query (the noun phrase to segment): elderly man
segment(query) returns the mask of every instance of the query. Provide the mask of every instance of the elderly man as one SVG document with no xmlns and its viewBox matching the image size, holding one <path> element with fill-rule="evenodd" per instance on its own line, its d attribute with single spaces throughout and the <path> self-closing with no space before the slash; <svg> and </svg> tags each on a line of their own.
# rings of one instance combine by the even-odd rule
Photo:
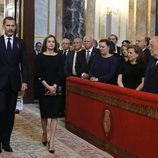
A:
<svg viewBox="0 0 158 158">
<path fill-rule="evenodd" d="M 65 71 L 66 77 L 71 76 L 78 76 L 77 72 L 76 71 L 76 62 L 78 58 L 78 55 L 82 50 L 83 52 L 82 47 L 82 40 L 78 37 L 74 39 L 73 42 L 73 46 L 74 50 L 73 52 L 69 52 L 66 59 L 65 67 Z"/>
<path fill-rule="evenodd" d="M 88 74 L 93 62 L 95 59 L 98 54 L 99 56 L 99 49 L 94 48 L 93 45 L 93 38 L 91 36 L 85 35 L 87 36 L 84 36 L 83 40 L 83 44 L 85 48 L 85 50 L 78 54 L 78 60 L 76 62 L 76 69 L 77 73 L 80 77 L 84 79 L 88 79 L 89 78 L 89 74 Z"/>
<path fill-rule="evenodd" d="M 138 45 L 142 50 L 143 51 L 146 62 L 147 63 L 149 63 L 151 57 L 150 50 L 146 47 L 148 47 L 148 42 L 146 41 L 146 37 L 142 35 L 137 35 L 136 38 L 136 42 L 135 40 L 136 45 Z"/>
<path fill-rule="evenodd" d="M 65 63 L 66 57 L 67 55 L 70 50 L 70 40 L 67 38 L 63 38 L 61 42 L 62 51 L 61 49 L 59 52 L 60 53 L 63 55 L 63 59 Z"/>
<path fill-rule="evenodd" d="M 150 48 L 151 56 L 152 56 L 147 68 L 145 76 L 144 89 L 144 91 L 154 93 L 158 93 L 158 36 L 154 36 L 150 41 Z"/>
</svg>

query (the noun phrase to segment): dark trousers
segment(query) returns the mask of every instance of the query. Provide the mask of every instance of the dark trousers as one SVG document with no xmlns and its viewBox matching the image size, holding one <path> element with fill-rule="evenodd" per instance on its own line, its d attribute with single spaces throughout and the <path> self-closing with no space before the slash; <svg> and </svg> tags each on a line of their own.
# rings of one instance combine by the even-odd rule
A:
<svg viewBox="0 0 158 158">
<path fill-rule="evenodd" d="M 14 122 L 15 115 L 15 111 L 17 99 L 18 92 L 13 91 L 9 85 L 9 83 L 6 87 L 0 90 L 0 142 L 2 142 L 2 144 L 10 144 L 11 133 L 12 133 Z"/>
</svg>

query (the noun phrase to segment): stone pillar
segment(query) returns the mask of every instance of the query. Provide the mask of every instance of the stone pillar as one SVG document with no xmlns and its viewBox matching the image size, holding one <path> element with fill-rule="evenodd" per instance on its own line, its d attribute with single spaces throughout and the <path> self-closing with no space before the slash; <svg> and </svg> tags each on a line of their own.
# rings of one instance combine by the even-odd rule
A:
<svg viewBox="0 0 158 158">
<path fill-rule="evenodd" d="M 147 13 L 148 15 L 147 10 L 148 12 L 147 0 L 137 0 L 136 9 L 136 34 L 140 34 L 145 35 L 147 34 Z"/>
<path fill-rule="evenodd" d="M 86 33 L 87 35 L 91 35 L 94 36 L 95 22 L 95 10 L 96 0 L 87 0 L 87 3 L 85 15 L 85 25 Z"/>
<path fill-rule="evenodd" d="M 130 0 L 129 3 L 129 12 L 128 23 L 127 21 L 128 25 L 128 29 L 127 27 L 128 33 L 127 39 L 134 40 L 135 39 L 136 29 L 136 5 L 135 0 Z"/>
<path fill-rule="evenodd" d="M 155 35 L 158 35 L 158 0 L 152 0 L 151 3 L 151 16 L 150 14 L 151 18 L 150 16 L 151 21 L 150 24 L 151 29 L 150 32 L 151 30 L 150 35 L 151 37 Z M 157 26 L 156 23 L 156 19 L 157 21 Z M 156 11 L 156 7 L 157 5 L 157 9 Z M 156 17 L 157 14 L 157 19 Z"/>
<path fill-rule="evenodd" d="M 155 33 L 155 22 L 156 4 L 156 0 L 130 0 L 129 3 L 129 10 L 128 27 L 128 39 L 133 39 L 131 40 L 135 41 L 135 35 L 137 34 L 141 34 L 147 36 L 153 36 Z"/>
<path fill-rule="evenodd" d="M 75 37 L 83 37 L 85 33 L 84 24 L 84 0 L 64 0 L 63 3 L 63 37 L 69 38 L 71 42 Z"/>
<path fill-rule="evenodd" d="M 59 43 L 60 43 L 62 39 L 62 35 L 63 25 L 62 26 L 63 20 L 62 19 L 63 13 L 63 9 L 62 11 L 63 5 L 63 0 L 57 0 L 56 7 L 56 38 Z"/>
</svg>

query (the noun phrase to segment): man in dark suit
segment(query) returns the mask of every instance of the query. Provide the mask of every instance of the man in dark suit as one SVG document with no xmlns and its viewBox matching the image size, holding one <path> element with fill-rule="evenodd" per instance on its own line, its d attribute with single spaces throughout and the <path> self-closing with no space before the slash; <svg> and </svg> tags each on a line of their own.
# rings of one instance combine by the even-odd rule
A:
<svg viewBox="0 0 158 158">
<path fill-rule="evenodd" d="M 63 63 L 64 63 L 63 67 L 65 67 L 65 63 L 68 52 L 70 52 L 70 40 L 67 38 L 63 38 L 61 42 L 61 47 L 62 47 L 60 51 L 59 49 L 59 53 L 61 53 L 63 58 Z"/>
<path fill-rule="evenodd" d="M 15 20 L 11 17 L 6 17 L 3 21 L 3 25 L 4 33 L 5 34 L 0 37 L 0 152 L 2 152 L 1 148 L 8 152 L 13 152 L 13 151 L 10 145 L 10 140 L 14 122 L 16 104 L 18 92 L 20 90 L 24 92 L 27 88 L 28 76 L 28 68 L 26 62 L 24 41 L 14 36 L 15 31 L 16 29 L 16 25 Z"/>
<path fill-rule="evenodd" d="M 67 38 L 63 38 L 61 42 L 61 50 L 58 51 L 58 54 L 59 52 L 62 56 L 62 60 L 63 74 L 64 74 L 63 78 L 61 82 L 62 82 L 62 90 L 63 102 L 63 106 L 65 106 L 66 100 L 66 77 L 64 73 L 66 60 L 67 56 L 70 51 L 70 40 Z M 65 115 L 64 113 L 63 116 Z"/>
<path fill-rule="evenodd" d="M 145 78 L 144 82 L 144 86 L 143 90 L 147 92 L 154 93 L 158 94 L 158 36 L 155 36 L 151 38 L 150 43 L 151 61 L 150 59 L 148 66 L 147 67 L 146 73 L 144 78 Z"/>
<path fill-rule="evenodd" d="M 85 48 L 85 50 L 80 52 L 78 55 L 78 58 L 76 62 L 76 71 L 79 76 L 84 79 L 89 79 L 89 71 L 92 65 L 94 60 L 95 60 L 96 56 L 97 56 L 101 53 L 99 53 L 99 49 L 93 48 L 93 38 L 90 36 L 84 36 L 83 40 L 83 44 Z"/>
<path fill-rule="evenodd" d="M 37 65 L 38 60 L 38 56 L 40 55 L 42 47 L 42 43 L 40 42 L 36 42 L 34 52 L 33 51 L 34 59 L 34 77 L 33 82 L 34 96 L 34 100 L 38 100 L 39 98 L 39 94 L 38 90 L 40 86 L 41 82 L 40 84 L 38 77 L 39 79 L 39 76 L 38 71 L 39 73 L 38 68 L 38 63 Z"/>
<path fill-rule="evenodd" d="M 73 40 L 73 45 L 74 51 L 72 52 L 68 52 L 65 65 L 65 73 L 66 77 L 71 76 L 78 76 L 77 72 L 76 71 L 76 62 L 78 59 L 78 55 L 82 50 L 82 40 L 78 37 Z"/>
<path fill-rule="evenodd" d="M 136 42 L 135 40 L 136 45 L 138 45 L 142 50 L 143 51 L 146 63 L 148 64 L 151 58 L 150 50 L 148 48 L 148 41 L 146 41 L 146 37 L 142 35 L 136 35 Z"/>
<path fill-rule="evenodd" d="M 117 35 L 113 34 L 111 34 L 108 39 L 114 43 L 115 46 L 114 50 L 115 48 L 114 55 L 116 55 L 118 58 L 120 55 L 120 48 L 121 47 L 117 46 L 118 39 Z"/>
<path fill-rule="evenodd" d="M 39 55 L 41 53 L 42 43 L 40 42 L 36 42 L 35 46 L 34 55 Z"/>
</svg>

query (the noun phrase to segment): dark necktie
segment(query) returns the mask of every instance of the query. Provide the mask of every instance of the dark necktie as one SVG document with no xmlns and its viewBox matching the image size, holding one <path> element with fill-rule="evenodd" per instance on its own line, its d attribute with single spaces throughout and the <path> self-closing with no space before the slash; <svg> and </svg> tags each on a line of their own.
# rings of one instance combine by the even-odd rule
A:
<svg viewBox="0 0 158 158">
<path fill-rule="evenodd" d="M 64 51 L 63 54 L 66 58 L 66 52 L 68 51 Z"/>
<path fill-rule="evenodd" d="M 11 41 L 10 43 L 11 38 L 8 38 L 7 47 L 7 53 L 11 52 Z"/>
<path fill-rule="evenodd" d="M 86 52 L 86 58 L 87 64 L 89 62 L 90 56 L 90 51 L 88 49 Z"/>
<path fill-rule="evenodd" d="M 66 59 L 66 55 L 67 51 L 63 51 L 63 56 L 64 62 Z"/>
</svg>

